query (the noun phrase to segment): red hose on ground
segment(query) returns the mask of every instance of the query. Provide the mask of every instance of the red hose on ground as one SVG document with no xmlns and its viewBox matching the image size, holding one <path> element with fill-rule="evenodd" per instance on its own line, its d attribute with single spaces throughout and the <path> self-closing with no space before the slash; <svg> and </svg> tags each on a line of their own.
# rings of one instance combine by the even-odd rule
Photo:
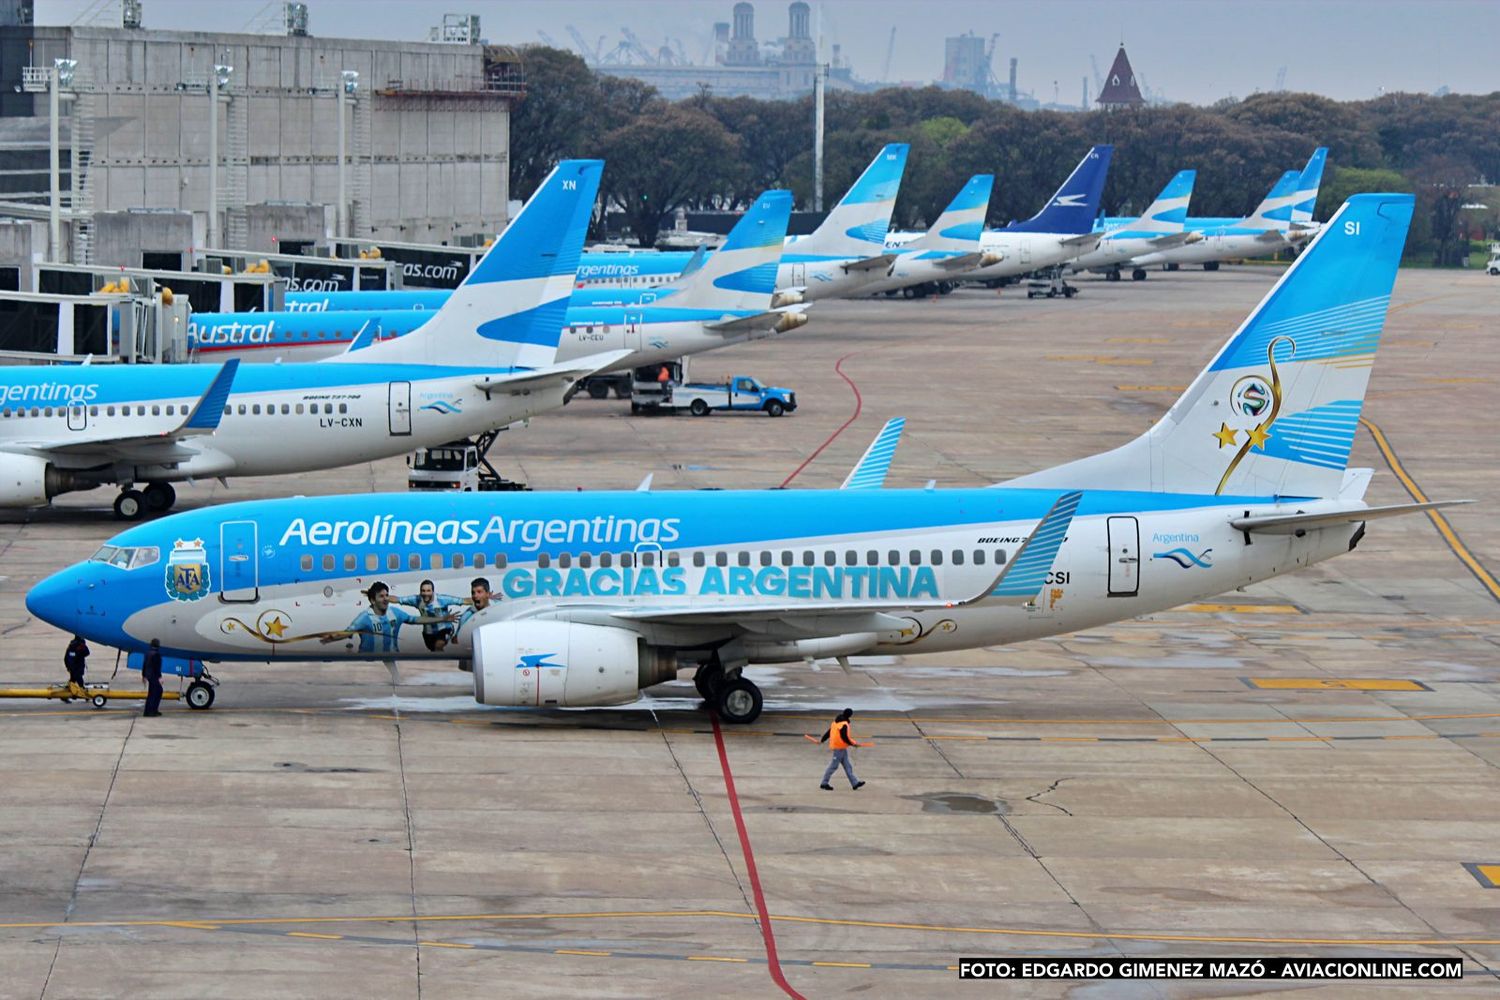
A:
<svg viewBox="0 0 1500 1000">
<path fill-rule="evenodd" d="M 768 967 L 772 979 L 783 992 L 796 1000 L 806 999 L 788 984 L 779 964 L 774 936 L 753 853 L 737 796 L 717 712 L 710 712 L 713 732 L 726 789 L 752 890 L 764 943 Z"/>
<path fill-rule="evenodd" d="M 830 444 L 860 416 L 862 409 L 862 397 L 856 383 L 841 370 L 843 363 L 858 352 L 852 352 L 838 359 L 834 367 L 835 372 L 849 385 L 855 396 L 855 408 L 850 417 L 841 425 L 788 476 L 780 485 L 784 488 L 803 471 Z"/>
</svg>

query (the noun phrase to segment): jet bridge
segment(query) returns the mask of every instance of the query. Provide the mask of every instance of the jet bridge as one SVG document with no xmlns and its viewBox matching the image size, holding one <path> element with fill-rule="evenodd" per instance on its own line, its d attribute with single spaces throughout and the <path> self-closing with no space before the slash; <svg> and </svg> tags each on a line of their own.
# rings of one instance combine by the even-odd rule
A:
<svg viewBox="0 0 1500 1000">
<path fill-rule="evenodd" d="M 186 333 L 189 313 L 187 302 L 160 291 L 148 296 L 127 290 L 83 296 L 16 292 L 0 293 L 0 364 L 103 362 L 130 363 L 187 361 Z"/>
<path fill-rule="evenodd" d="M 209 274 L 201 272 L 162 271 L 153 269 L 43 263 L 34 265 L 31 286 L 22 290 L 58 295 L 85 296 L 100 292 L 124 292 L 144 298 L 155 298 L 164 290 L 171 290 L 173 300 L 186 300 L 194 312 L 239 312 L 280 311 L 285 308 L 286 282 L 274 273 Z"/>
<path fill-rule="evenodd" d="M 333 292 L 339 291 L 399 289 L 403 287 L 400 266 L 392 261 L 376 259 L 346 260 L 340 258 L 218 249 L 197 249 L 193 252 L 195 268 L 205 273 L 241 276 L 266 274 L 285 279 L 287 291 Z"/>
</svg>

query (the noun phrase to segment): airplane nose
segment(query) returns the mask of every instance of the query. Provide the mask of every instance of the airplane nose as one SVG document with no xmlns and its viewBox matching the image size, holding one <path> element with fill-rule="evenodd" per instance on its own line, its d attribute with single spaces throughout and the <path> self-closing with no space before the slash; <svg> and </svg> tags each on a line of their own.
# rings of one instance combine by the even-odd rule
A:
<svg viewBox="0 0 1500 1000">
<path fill-rule="evenodd" d="M 66 632 L 81 633 L 77 590 L 82 585 L 78 567 L 74 566 L 54 574 L 40 581 L 28 592 L 25 602 L 28 611 L 36 617 Z"/>
</svg>

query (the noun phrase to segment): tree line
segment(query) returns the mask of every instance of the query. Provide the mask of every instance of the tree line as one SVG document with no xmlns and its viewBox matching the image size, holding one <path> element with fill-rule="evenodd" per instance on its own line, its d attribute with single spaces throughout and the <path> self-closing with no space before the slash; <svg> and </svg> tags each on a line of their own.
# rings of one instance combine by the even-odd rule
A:
<svg viewBox="0 0 1500 1000">
<path fill-rule="evenodd" d="M 1272 92 L 1200 106 L 1178 104 L 1121 111 L 1060 112 L 1026 111 L 968 92 L 929 87 L 860 93 L 830 91 L 825 98 L 825 208 L 837 199 L 885 142 L 908 142 L 912 148 L 892 224 L 910 229 L 932 221 L 971 174 L 993 172 L 997 179 L 987 222 L 997 226 L 1035 213 L 1092 144 L 1111 143 L 1116 148 L 1103 197 L 1108 215 L 1129 215 L 1143 210 L 1177 169 L 1196 168 L 1192 215 L 1239 216 L 1251 211 L 1283 171 L 1300 168 L 1319 144 L 1331 149 L 1315 216 L 1325 220 L 1350 192 L 1374 190 L 1415 191 L 1420 198 L 1407 253 L 1454 265 L 1468 250 L 1468 238 L 1500 237 L 1500 206 L 1463 211 L 1477 183 L 1500 180 L 1500 94 L 1435 96 L 1397 93 L 1366 101 L 1338 102 L 1315 94 Z M 511 117 L 511 197 L 527 198 L 561 157 L 600 157 L 609 161 L 601 189 L 641 245 L 653 244 L 661 218 L 678 208 L 736 210 L 768 187 L 791 189 L 799 209 L 813 207 L 812 100 L 774 101 L 703 94 L 670 103 L 644 82 L 596 73 L 571 52 L 543 46 L 524 48 L 529 92 Z"/>
</svg>

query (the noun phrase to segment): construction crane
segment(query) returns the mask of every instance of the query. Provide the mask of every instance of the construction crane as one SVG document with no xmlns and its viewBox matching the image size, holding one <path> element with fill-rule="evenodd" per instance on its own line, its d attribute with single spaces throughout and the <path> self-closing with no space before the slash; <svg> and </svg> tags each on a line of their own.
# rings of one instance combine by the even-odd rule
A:
<svg viewBox="0 0 1500 1000">
<path fill-rule="evenodd" d="M 621 29 L 622 34 L 628 47 L 639 56 L 646 65 L 658 65 L 658 59 L 641 41 L 627 25 Z"/>
<path fill-rule="evenodd" d="M 1275 91 L 1280 92 L 1285 91 L 1285 82 L 1288 69 L 1287 65 L 1282 65 L 1277 72 L 1275 87 Z"/>
<path fill-rule="evenodd" d="M 552 37 L 544 30 L 538 29 L 537 33 L 546 46 L 553 48 L 561 48 Z"/>
<path fill-rule="evenodd" d="M 994 54 L 1000 33 L 996 32 L 991 36 L 985 52 L 984 87 L 985 96 L 992 96 L 999 91 L 999 81 L 994 72 L 993 61 Z"/>
<path fill-rule="evenodd" d="M 1104 89 L 1104 79 L 1101 73 L 1095 56 L 1092 54 L 1089 55 L 1097 93 L 1102 93 Z"/>
<path fill-rule="evenodd" d="M 897 27 L 893 25 L 890 33 L 887 50 L 885 56 L 881 79 L 884 82 L 890 82 L 890 77 L 891 67 L 897 36 Z"/>
<path fill-rule="evenodd" d="M 601 36 L 599 42 L 591 47 L 575 26 L 569 24 L 565 28 L 580 53 L 587 60 L 593 63 L 599 62 L 601 57 L 601 51 L 605 38 Z"/>
</svg>

